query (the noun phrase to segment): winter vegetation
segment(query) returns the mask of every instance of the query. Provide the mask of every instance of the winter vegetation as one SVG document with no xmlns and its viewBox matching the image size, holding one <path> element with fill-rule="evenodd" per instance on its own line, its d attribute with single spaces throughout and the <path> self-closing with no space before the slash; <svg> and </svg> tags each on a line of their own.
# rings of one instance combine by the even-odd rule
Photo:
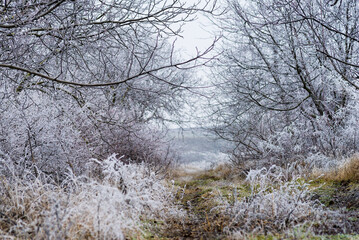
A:
<svg viewBox="0 0 359 240">
<path fill-rule="evenodd" d="M 146 222 L 158 219 L 164 222 L 172 216 L 182 216 L 184 212 L 175 208 L 170 184 L 163 182 L 169 168 L 178 158 L 166 139 L 164 123 L 174 120 L 179 114 L 190 90 L 197 85 L 196 79 L 190 77 L 193 68 L 203 65 L 211 58 L 207 56 L 213 45 L 191 57 L 182 58 L 174 40 L 180 36 L 182 25 L 193 20 L 198 12 L 212 13 L 215 4 L 184 3 L 177 1 L 134 1 L 130 0 L 112 1 L 85 0 L 75 1 L 37 1 L 0 1 L 0 157 L 1 161 L 0 238 L 51 239 L 123 239 L 144 234 Z"/>
<path fill-rule="evenodd" d="M 359 2 L 355 0 L 227 0 L 219 1 L 141 0 L 55 0 L 3 0 L 0 6 L 0 239 L 294 239 L 359 239 L 359 93 Z M 191 56 L 183 54 L 176 44 L 184 25 L 195 21 L 199 14 L 204 14 L 220 32 L 206 48 L 202 46 Z M 201 117 L 197 123 L 187 121 L 196 118 L 197 113 Z M 169 130 L 175 126 L 181 130 Z"/>
<path fill-rule="evenodd" d="M 222 208 L 225 214 L 228 214 L 232 220 L 226 228 L 234 238 L 247 238 L 251 235 L 255 235 L 259 233 L 266 235 L 269 234 L 281 233 L 288 237 L 292 236 L 301 238 L 310 232 L 319 234 L 328 233 L 328 231 L 351 233 L 357 231 L 358 224 L 353 223 L 348 219 L 348 215 L 339 210 L 335 211 L 327 209 L 317 199 L 313 199 L 312 192 L 316 189 L 311 186 L 311 182 L 306 181 L 291 168 L 283 169 L 274 165 L 272 167 L 253 170 L 249 171 L 246 178 L 248 185 L 248 196 L 237 196 L 238 192 L 234 192 L 233 202 L 224 201 Z"/>
<path fill-rule="evenodd" d="M 220 63 L 216 66 L 214 83 L 217 87 L 216 91 L 221 92 L 210 104 L 215 107 L 212 116 L 216 123 L 213 129 L 219 137 L 232 141 L 236 146 L 232 153 L 234 162 L 239 163 L 248 160 L 263 159 L 280 164 L 293 157 L 300 156 L 322 155 L 329 158 L 347 157 L 356 152 L 358 147 L 358 132 L 357 128 L 358 116 L 358 72 L 359 43 L 358 22 L 359 7 L 357 1 L 303 0 L 257 0 L 244 1 L 228 0 L 228 13 L 216 22 L 225 33 L 223 52 Z"/>
<path fill-rule="evenodd" d="M 0 234 L 1 238 L 42 239 L 123 239 L 142 234 L 146 226 L 146 221 L 160 220 L 165 221 L 171 217 L 182 218 L 185 214 L 184 210 L 179 209 L 173 204 L 174 192 L 143 164 L 126 164 L 117 157 L 113 155 L 101 162 L 95 159 L 90 159 L 87 174 L 77 176 L 69 169 L 61 184 L 54 183 L 52 178 L 36 169 L 36 166 L 22 170 L 21 176 L 17 175 L 18 171 L 9 158 L 1 160 L 0 168 L 3 174 L 9 175 L 3 182 L 0 190 L 2 194 L 0 210 L 1 215 Z"/>
</svg>

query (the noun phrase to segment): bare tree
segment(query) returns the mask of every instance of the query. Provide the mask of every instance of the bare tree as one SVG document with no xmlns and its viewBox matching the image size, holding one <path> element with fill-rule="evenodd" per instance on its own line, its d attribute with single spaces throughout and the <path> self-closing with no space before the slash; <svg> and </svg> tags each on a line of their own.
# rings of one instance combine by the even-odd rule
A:
<svg viewBox="0 0 359 240">
<path fill-rule="evenodd" d="M 218 90 L 224 93 L 217 99 L 214 116 L 217 123 L 215 129 L 218 135 L 236 143 L 234 154 L 236 160 L 255 159 L 272 156 L 278 159 L 286 159 L 297 154 L 321 153 L 331 156 L 353 153 L 357 149 L 355 122 L 358 116 L 356 100 L 358 87 L 357 70 L 359 43 L 356 39 L 359 15 L 357 1 L 347 1 L 332 6 L 325 1 L 301 1 L 297 0 L 249 1 L 244 4 L 234 0 L 228 2 L 230 10 L 227 16 L 220 21 L 220 26 L 226 33 L 225 56 L 222 60 L 222 65 L 216 70 Z"/>
<path fill-rule="evenodd" d="M 16 70 L 31 76 L 36 76 L 47 82 L 61 83 L 75 86 L 92 87 L 120 85 L 143 76 L 156 76 L 157 73 L 169 68 L 185 68 L 195 61 L 205 56 L 206 52 L 200 53 L 195 58 L 177 62 L 173 54 L 173 46 L 166 46 L 166 38 L 180 34 L 181 25 L 192 20 L 194 14 L 199 11 L 206 11 L 207 6 L 199 10 L 196 5 L 188 6 L 178 1 L 159 1 L 135 2 L 126 0 L 109 2 L 105 1 L 84 1 L 28 1 L 24 3 L 16 1 L 4 1 L 2 5 L 1 39 L 3 52 L 0 64 L 0 68 Z M 158 77 L 158 81 L 167 82 L 164 78 Z M 168 82 L 167 83 L 176 86 L 181 86 L 174 82 Z M 167 47 L 165 56 L 157 53 L 164 54 L 163 47 Z M 120 75 L 113 75 L 116 71 Z M 163 58 L 161 62 L 157 60 Z"/>
<path fill-rule="evenodd" d="M 179 112 L 186 93 L 196 87 L 196 83 L 190 76 L 191 69 L 199 66 L 211 60 L 208 54 L 212 49 L 213 45 L 189 59 L 183 59 L 176 49 L 175 38 L 180 37 L 182 25 L 191 22 L 199 11 L 211 14 L 214 10 L 216 4 L 189 4 L 176 0 L 153 0 L 145 1 L 121 0 L 107 1 L 97 0 L 25 1 L 0 1 L 0 112 L 0 130 L 5 138 L 0 143 L 0 148 L 4 151 L 25 164 L 34 163 L 43 170 L 57 174 L 67 167 L 78 169 L 91 157 L 104 157 L 115 152 L 137 161 L 145 160 L 151 155 L 154 162 L 168 158 L 167 146 L 161 135 L 156 134 L 153 126 L 148 126 L 155 121 L 165 121 L 167 116 Z"/>
</svg>

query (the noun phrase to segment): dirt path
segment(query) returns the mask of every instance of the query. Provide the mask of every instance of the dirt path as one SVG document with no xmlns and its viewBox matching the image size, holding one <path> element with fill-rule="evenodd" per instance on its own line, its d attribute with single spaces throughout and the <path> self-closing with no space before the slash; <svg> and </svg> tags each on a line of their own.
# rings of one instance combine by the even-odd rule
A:
<svg viewBox="0 0 359 240">
<path fill-rule="evenodd" d="M 229 219 L 225 219 L 214 209 L 217 203 L 215 202 L 214 198 L 218 191 L 218 187 L 214 185 L 220 180 L 216 177 L 207 173 L 198 173 L 192 175 L 192 179 L 188 180 L 179 180 L 175 183 L 182 189 L 178 193 L 178 199 L 183 208 L 188 212 L 188 217 L 182 222 L 173 222 L 165 232 L 164 231 L 163 237 L 174 239 L 225 239 L 225 236 L 223 232 L 224 224 Z"/>
<path fill-rule="evenodd" d="M 177 195 L 178 202 L 182 208 L 186 210 L 188 215 L 186 219 L 175 219 L 163 230 L 158 233 L 159 239 L 228 239 L 225 229 L 231 220 L 217 209 L 219 196 L 223 198 L 231 199 L 234 185 L 239 185 L 243 186 L 243 181 L 238 179 L 233 182 L 233 179 L 226 179 L 223 175 L 218 175 L 215 171 L 209 170 L 210 171 L 191 172 L 175 178 L 175 184 L 179 189 Z M 346 214 L 342 220 L 347 222 L 347 230 L 326 228 L 325 223 L 318 226 L 318 234 L 323 234 L 327 235 L 323 239 L 359 239 L 359 235 L 355 238 L 348 236 L 340 235 L 344 238 L 336 238 L 336 234 L 357 234 L 359 227 L 359 183 L 329 182 L 321 182 L 316 184 L 323 186 L 313 192 L 313 200 L 317 199 L 327 207 L 334 210 L 338 210 L 345 207 Z M 262 236 L 257 239 L 268 239 Z"/>
</svg>

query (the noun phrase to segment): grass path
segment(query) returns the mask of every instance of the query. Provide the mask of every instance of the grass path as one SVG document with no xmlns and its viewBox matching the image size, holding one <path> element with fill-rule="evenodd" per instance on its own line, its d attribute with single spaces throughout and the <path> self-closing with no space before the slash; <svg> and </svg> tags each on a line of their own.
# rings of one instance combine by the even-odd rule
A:
<svg viewBox="0 0 359 240">
<path fill-rule="evenodd" d="M 207 173 L 201 172 L 194 173 L 187 175 L 187 179 L 176 179 L 176 185 L 182 189 L 178 193 L 178 198 L 183 208 L 189 213 L 187 218 L 182 222 L 173 222 L 165 232 L 164 237 L 172 239 L 224 239 L 225 237 L 223 230 L 228 219 L 226 219 L 215 210 L 216 203 L 214 200 L 215 195 L 219 194 L 218 187 L 219 178 L 212 174 L 211 170 Z M 221 188 L 225 189 L 228 187 L 224 186 Z"/>
<path fill-rule="evenodd" d="M 225 226 L 232 220 L 215 210 L 218 203 L 214 200 L 220 196 L 231 200 L 234 186 L 240 187 L 245 190 L 245 186 L 243 180 L 231 178 L 227 176 L 223 176 L 223 171 L 210 170 L 208 171 L 187 172 L 174 176 L 175 184 L 179 189 L 177 196 L 180 206 L 188 212 L 188 217 L 183 220 L 174 220 L 163 230 L 157 233 L 154 239 L 228 239 L 228 235 L 224 232 Z M 334 209 L 345 207 L 349 208 L 348 216 L 358 228 L 357 233 L 359 232 L 359 183 L 338 182 L 336 183 L 330 182 L 314 183 L 314 185 L 320 184 L 324 185 L 312 195 L 329 208 Z M 333 239 L 352 240 L 359 239 L 359 235 L 328 235 L 326 236 L 304 238 L 307 239 Z M 288 239 L 283 237 L 274 238 L 270 236 L 259 236 L 252 239 Z M 245 195 L 245 192 L 240 193 Z"/>
</svg>

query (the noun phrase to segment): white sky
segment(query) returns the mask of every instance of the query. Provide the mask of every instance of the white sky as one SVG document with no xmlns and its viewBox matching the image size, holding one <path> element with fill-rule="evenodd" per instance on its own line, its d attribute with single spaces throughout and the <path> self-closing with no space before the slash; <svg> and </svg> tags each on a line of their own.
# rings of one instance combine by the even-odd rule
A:
<svg viewBox="0 0 359 240">
<path fill-rule="evenodd" d="M 214 33 L 216 29 L 212 22 L 203 14 L 199 13 L 194 21 L 186 24 L 182 27 L 182 32 L 181 34 L 182 38 L 178 37 L 176 39 L 175 47 L 178 51 L 180 48 L 180 54 L 183 58 L 187 58 L 192 57 L 196 55 L 198 51 L 202 52 L 212 45 L 214 40 L 216 37 Z M 189 121 L 188 117 L 191 118 L 192 123 L 184 124 L 188 127 L 198 127 L 195 118 L 197 118 L 204 114 L 203 109 L 206 99 L 205 99 L 199 95 L 193 94 L 192 97 L 198 108 L 195 110 L 191 108 L 185 108 L 188 116 L 183 116 Z M 210 85 L 208 68 L 196 68 L 196 76 L 201 79 L 202 84 L 206 86 Z M 196 0 L 186 0 L 187 3 L 190 4 L 197 2 Z M 207 56 L 213 56 L 214 52 Z M 175 128 L 178 126 L 169 126 Z M 205 1 L 201 0 L 203 2 Z"/>
<path fill-rule="evenodd" d="M 213 33 L 215 29 L 214 25 L 210 21 L 203 13 L 198 13 L 196 19 L 192 22 L 185 24 L 182 29 L 183 30 L 182 34 L 183 38 L 177 38 L 176 43 L 176 47 L 182 49 L 182 54 L 186 54 L 192 56 L 196 53 L 196 47 L 201 51 L 205 50 L 212 44 L 215 37 L 214 33 Z M 185 0 L 187 5 L 195 4 L 199 2 L 200 3 L 199 7 L 204 4 L 206 0 Z M 210 3 L 206 8 L 211 8 Z"/>
<path fill-rule="evenodd" d="M 213 27 L 209 21 L 205 16 L 199 15 L 195 21 L 188 23 L 184 26 L 183 25 L 183 30 L 182 34 L 183 38 L 177 38 L 176 43 L 177 48 L 181 48 L 183 50 L 182 54 L 193 56 L 196 52 L 196 48 L 201 51 L 207 49 L 212 43 L 214 39 L 214 35 L 207 30 Z"/>
</svg>

